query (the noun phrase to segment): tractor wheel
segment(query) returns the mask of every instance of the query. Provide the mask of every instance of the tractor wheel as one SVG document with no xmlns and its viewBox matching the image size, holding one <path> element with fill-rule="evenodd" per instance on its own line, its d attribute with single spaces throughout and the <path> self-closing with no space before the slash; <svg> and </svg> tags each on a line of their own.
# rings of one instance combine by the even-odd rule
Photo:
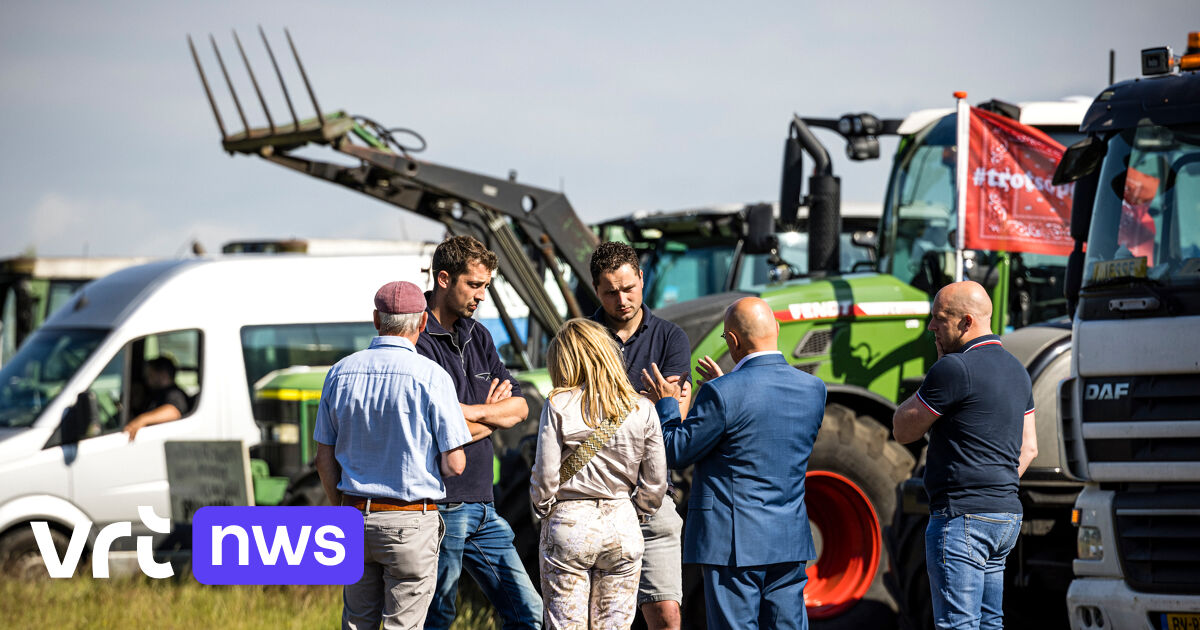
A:
<svg viewBox="0 0 1200 630">
<path fill-rule="evenodd" d="M 0 576 L 6 579 L 31 581 L 49 579 L 49 575 L 44 562 L 32 528 L 26 523 L 13 528 L 0 539 Z M 49 532 L 60 559 L 65 555 L 69 541 L 66 535 L 52 527 Z M 83 557 L 76 569 L 76 576 L 84 571 L 87 559 Z"/>
<path fill-rule="evenodd" d="M 929 517 L 924 514 L 910 514 L 904 513 L 898 497 L 892 524 L 887 533 L 888 550 L 893 562 L 893 571 L 887 576 L 889 589 L 899 604 L 899 630 L 934 630 L 932 604 L 925 555 L 925 533 Z"/>
<path fill-rule="evenodd" d="M 817 547 L 818 559 L 809 564 L 805 596 L 809 619 L 814 628 L 885 628 L 895 625 L 897 605 L 884 586 L 884 574 L 896 569 L 884 549 L 882 532 L 891 524 L 896 504 L 896 486 L 911 475 L 915 462 L 910 452 L 890 438 L 887 428 L 869 416 L 858 415 L 850 408 L 837 404 L 829 404 L 809 462 L 806 483 L 806 504 Z"/>
</svg>

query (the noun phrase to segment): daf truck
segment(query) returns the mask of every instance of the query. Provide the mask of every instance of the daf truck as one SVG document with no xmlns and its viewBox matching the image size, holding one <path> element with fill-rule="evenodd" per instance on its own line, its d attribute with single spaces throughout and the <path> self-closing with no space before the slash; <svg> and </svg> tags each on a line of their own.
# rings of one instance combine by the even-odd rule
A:
<svg viewBox="0 0 1200 630">
<path fill-rule="evenodd" d="M 1070 472 L 1087 482 L 1076 503 L 1077 556 L 1067 600 L 1072 630 L 1118 629 L 1181 630 L 1200 628 L 1200 32 L 1191 32 L 1185 54 L 1177 56 L 1167 47 L 1142 50 L 1142 76 L 1104 88 L 1088 111 L 1080 128 L 1088 137 L 1068 150 L 1055 178 L 1076 183 L 1071 232 L 1077 243 L 1069 266 L 1068 295 L 1077 302 L 1073 321 L 1074 351 L 1070 379 L 1061 384 L 1061 418 Z"/>
</svg>

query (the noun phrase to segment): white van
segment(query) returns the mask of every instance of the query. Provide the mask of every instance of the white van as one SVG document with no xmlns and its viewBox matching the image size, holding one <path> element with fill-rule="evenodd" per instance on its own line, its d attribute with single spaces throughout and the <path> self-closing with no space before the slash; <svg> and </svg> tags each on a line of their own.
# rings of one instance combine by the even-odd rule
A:
<svg viewBox="0 0 1200 630">
<path fill-rule="evenodd" d="M 135 537 L 148 531 L 141 527 L 136 506 L 151 505 L 160 517 L 172 515 L 165 442 L 233 441 L 262 450 L 273 440 L 288 442 L 288 436 L 266 435 L 255 414 L 266 407 L 255 391 L 276 376 L 318 365 L 321 371 L 345 355 L 366 347 L 375 332 L 371 323 L 374 292 L 387 281 L 408 280 L 428 288 L 427 272 L 434 245 L 423 245 L 408 255 L 325 257 L 290 255 L 241 255 L 157 262 L 129 268 L 90 283 L 39 329 L 0 371 L 0 562 L 7 573 L 23 573 L 42 564 L 28 521 L 48 520 L 62 551 L 76 524 L 93 521 L 92 536 L 107 523 L 131 521 Z M 186 392 L 190 408 L 182 419 L 141 429 L 132 442 L 121 429 L 147 399 L 141 376 L 144 363 L 164 355 L 177 365 L 176 384 Z M 114 542 L 113 560 L 136 549 L 133 536 Z"/>
</svg>

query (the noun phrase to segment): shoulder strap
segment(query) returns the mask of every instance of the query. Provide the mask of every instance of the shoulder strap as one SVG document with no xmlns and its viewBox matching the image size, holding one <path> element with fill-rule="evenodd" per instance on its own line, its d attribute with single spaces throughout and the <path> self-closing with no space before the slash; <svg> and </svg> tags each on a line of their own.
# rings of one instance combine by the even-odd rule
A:
<svg viewBox="0 0 1200 630">
<path fill-rule="evenodd" d="M 562 463 L 560 470 L 560 484 L 564 484 L 583 468 L 598 451 L 602 449 L 615 434 L 631 411 L 624 408 L 622 413 L 617 418 L 606 418 L 581 445 L 572 452 Z"/>
</svg>

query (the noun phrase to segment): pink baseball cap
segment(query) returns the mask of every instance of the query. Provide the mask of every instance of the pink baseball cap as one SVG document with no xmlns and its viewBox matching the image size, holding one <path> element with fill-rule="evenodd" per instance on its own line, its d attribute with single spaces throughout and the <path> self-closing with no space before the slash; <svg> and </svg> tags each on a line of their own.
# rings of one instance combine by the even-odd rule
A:
<svg viewBox="0 0 1200 630">
<path fill-rule="evenodd" d="M 374 299 L 375 308 L 381 312 L 392 314 L 406 314 L 419 313 L 426 310 L 427 304 L 423 293 L 417 285 L 406 281 L 393 281 L 382 286 L 377 292 Z"/>
</svg>

